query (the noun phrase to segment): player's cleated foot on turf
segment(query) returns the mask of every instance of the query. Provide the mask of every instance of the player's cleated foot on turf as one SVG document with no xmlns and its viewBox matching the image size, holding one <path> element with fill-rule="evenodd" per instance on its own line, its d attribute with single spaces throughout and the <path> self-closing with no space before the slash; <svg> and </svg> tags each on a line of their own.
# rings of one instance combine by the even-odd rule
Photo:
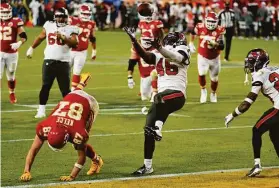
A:
<svg viewBox="0 0 279 188">
<path fill-rule="evenodd" d="M 134 172 L 131 174 L 134 175 L 140 176 L 143 175 L 152 174 L 154 170 L 153 170 L 152 166 L 151 168 L 146 168 L 144 164 L 143 166 L 138 169 Z"/>
<path fill-rule="evenodd" d="M 82 73 L 80 76 L 80 84 L 81 84 L 85 87 L 90 79 L 91 79 L 91 74 L 89 73 Z"/>
<path fill-rule="evenodd" d="M 145 134 L 149 136 L 153 136 L 156 142 L 157 141 L 161 141 L 162 139 L 162 133 L 160 129 L 156 126 L 154 127 L 145 127 Z"/>
<path fill-rule="evenodd" d="M 46 116 L 45 112 L 40 112 L 42 111 L 38 110 L 36 116 L 35 114 L 35 118 L 42 118 L 46 117 Z"/>
<path fill-rule="evenodd" d="M 87 173 L 87 175 L 91 175 L 96 174 L 100 172 L 101 168 L 102 167 L 104 163 L 101 157 L 101 156 L 98 155 L 96 158 L 97 159 L 92 160 L 90 169 L 89 170 Z"/>
<path fill-rule="evenodd" d="M 201 89 L 200 103 L 206 103 L 207 99 L 207 91 L 204 87 L 204 89 Z"/>
<path fill-rule="evenodd" d="M 260 174 L 262 170 L 262 168 L 260 164 L 257 164 L 245 175 L 249 177 L 254 177 Z"/>
<path fill-rule="evenodd" d="M 17 99 L 14 93 L 10 93 L 9 99 L 10 97 L 10 102 L 11 104 L 15 104 L 17 101 Z"/>
<path fill-rule="evenodd" d="M 210 102 L 215 103 L 217 103 L 217 94 L 215 93 L 211 93 L 210 96 Z"/>
</svg>

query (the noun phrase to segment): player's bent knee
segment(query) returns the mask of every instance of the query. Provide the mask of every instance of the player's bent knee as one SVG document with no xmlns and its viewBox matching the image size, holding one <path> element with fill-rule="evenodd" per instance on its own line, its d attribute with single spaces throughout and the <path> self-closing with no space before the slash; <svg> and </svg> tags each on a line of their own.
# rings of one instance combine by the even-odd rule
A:
<svg viewBox="0 0 279 188">
<path fill-rule="evenodd" d="M 216 82 L 218 81 L 218 76 L 210 76 L 211 80 L 211 81 Z"/>
</svg>

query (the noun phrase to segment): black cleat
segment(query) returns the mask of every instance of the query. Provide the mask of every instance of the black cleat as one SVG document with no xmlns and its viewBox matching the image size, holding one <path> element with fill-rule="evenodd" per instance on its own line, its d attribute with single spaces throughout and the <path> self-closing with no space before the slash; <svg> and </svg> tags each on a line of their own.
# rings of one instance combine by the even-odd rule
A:
<svg viewBox="0 0 279 188">
<path fill-rule="evenodd" d="M 132 175 L 142 176 L 140 175 L 145 175 L 153 173 L 153 171 L 154 171 L 152 167 L 150 168 L 146 168 L 144 164 L 143 166 L 138 169 L 134 172 L 133 171 Z"/>
<path fill-rule="evenodd" d="M 245 175 L 249 177 L 254 177 L 258 175 L 259 175 L 262 170 L 262 168 L 260 164 L 257 164 Z"/>
<path fill-rule="evenodd" d="M 154 141 L 161 141 L 162 139 L 162 133 L 157 126 L 153 127 L 145 127 L 145 134 L 150 136 L 154 136 L 152 137 L 156 140 Z"/>
</svg>

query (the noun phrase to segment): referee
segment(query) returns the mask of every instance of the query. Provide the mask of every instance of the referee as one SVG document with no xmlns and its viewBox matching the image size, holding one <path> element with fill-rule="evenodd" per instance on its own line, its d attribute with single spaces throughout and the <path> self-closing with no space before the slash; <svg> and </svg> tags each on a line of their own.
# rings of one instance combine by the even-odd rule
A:
<svg viewBox="0 0 279 188">
<path fill-rule="evenodd" d="M 224 60 L 227 61 L 229 61 L 229 57 L 231 46 L 231 44 L 232 38 L 234 34 L 235 18 L 235 14 L 233 10 L 231 9 L 230 8 L 230 4 L 231 3 L 227 2 L 225 4 L 225 9 L 220 12 L 218 17 L 219 19 L 219 25 L 224 26 L 226 30 L 225 37 L 226 42 L 225 43 L 225 56 Z"/>
</svg>

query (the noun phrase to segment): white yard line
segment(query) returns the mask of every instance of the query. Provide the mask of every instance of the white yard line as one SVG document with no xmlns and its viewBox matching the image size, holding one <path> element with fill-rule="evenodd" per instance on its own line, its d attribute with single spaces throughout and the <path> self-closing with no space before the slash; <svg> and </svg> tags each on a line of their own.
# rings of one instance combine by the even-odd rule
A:
<svg viewBox="0 0 279 188">
<path fill-rule="evenodd" d="M 164 133 L 168 133 L 185 132 L 202 131 L 218 130 L 222 130 L 227 129 L 225 130 L 235 129 L 239 129 L 250 128 L 253 126 L 236 126 L 234 127 L 227 128 L 225 127 L 220 127 L 208 128 L 204 128 L 186 129 L 169 130 L 161 131 Z M 141 135 L 144 133 L 142 132 L 130 132 L 132 133 L 127 133 L 103 134 L 90 135 L 90 137 L 104 137 L 119 136 L 136 135 Z M 1 143 L 9 143 L 25 141 L 31 141 L 34 139 L 32 138 L 28 139 L 24 139 L 6 140 L 1 140 Z"/>
<path fill-rule="evenodd" d="M 65 185 L 70 185 L 87 184 L 98 183 L 107 182 L 118 181 L 137 180 L 141 180 L 152 179 L 177 177 L 195 175 L 213 174 L 216 173 L 224 173 L 250 170 L 250 168 L 241 168 L 237 169 L 229 169 L 213 170 L 196 172 L 182 173 L 165 174 L 159 175 L 152 175 L 137 177 L 131 177 L 115 178 L 111 178 L 95 180 L 79 181 L 68 182 L 52 183 L 38 184 L 28 185 L 10 186 L 2 187 L 5 188 L 21 188 L 40 187 L 58 186 Z M 275 169 L 279 168 L 279 166 L 271 166 L 267 167 L 263 167 L 263 169 Z"/>
</svg>

